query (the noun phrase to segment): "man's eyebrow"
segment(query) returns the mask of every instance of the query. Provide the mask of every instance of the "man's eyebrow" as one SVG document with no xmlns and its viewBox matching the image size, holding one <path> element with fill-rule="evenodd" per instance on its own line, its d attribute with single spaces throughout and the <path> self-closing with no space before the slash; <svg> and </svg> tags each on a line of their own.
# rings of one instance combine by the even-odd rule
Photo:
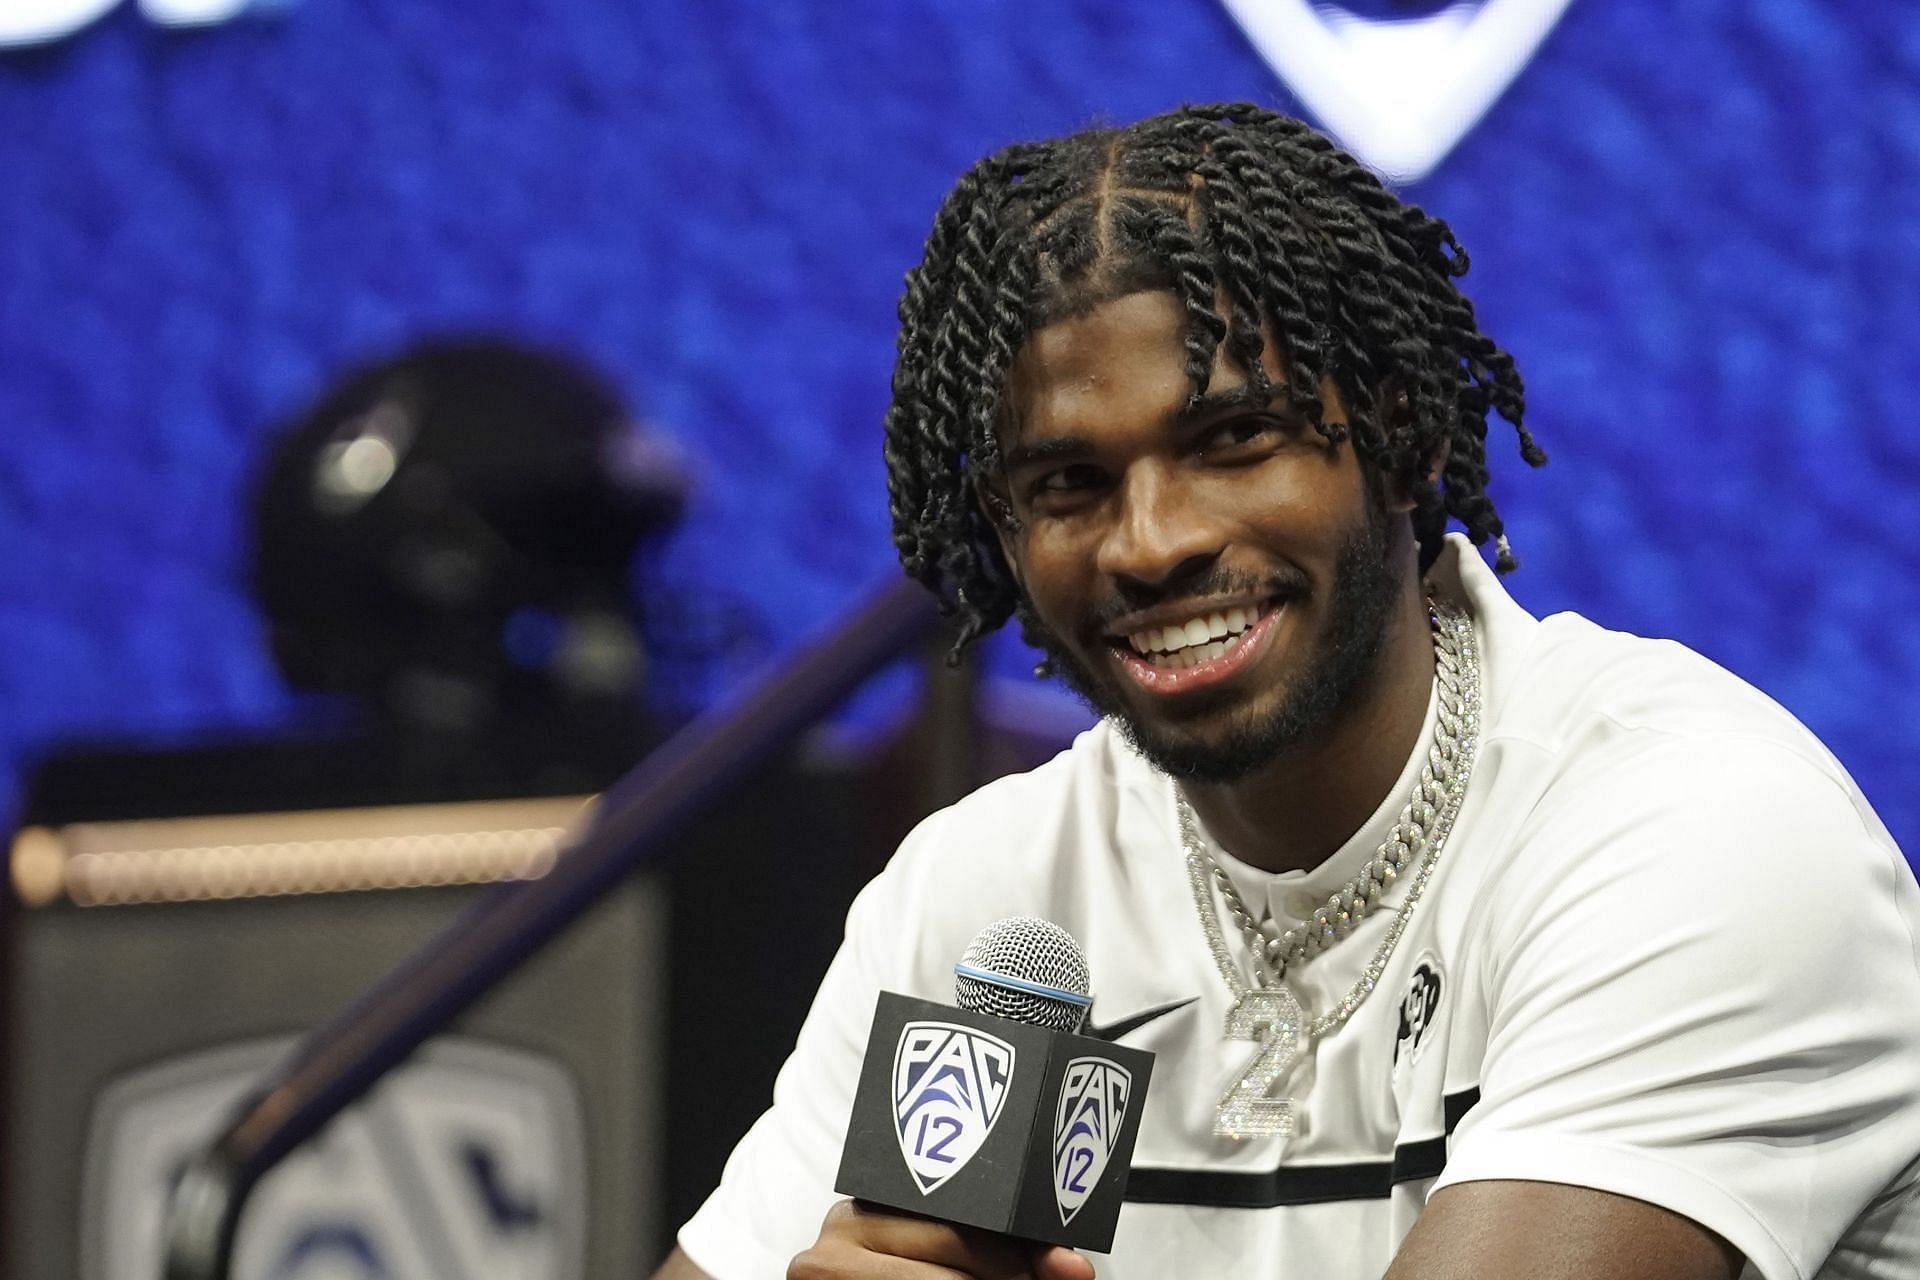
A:
<svg viewBox="0 0 1920 1280">
<path fill-rule="evenodd" d="M 1249 383 L 1222 390 L 1210 390 L 1192 399 L 1176 416 L 1177 423 L 1184 425 L 1237 409 L 1269 407 L 1275 397 L 1261 394 Z"/>
<path fill-rule="evenodd" d="M 1002 469 L 1009 472 L 1037 463 L 1058 461 L 1066 458 L 1084 456 L 1090 452 L 1090 446 L 1082 437 L 1063 435 L 1014 445 L 1003 452 Z"/>
<path fill-rule="evenodd" d="M 1231 388 L 1209 391 L 1196 397 L 1174 415 L 1174 427 L 1182 427 L 1225 413 L 1241 409 L 1270 407 L 1278 396 L 1264 396 L 1248 383 Z M 1088 455 L 1095 450 L 1083 436 L 1065 434 L 1013 445 L 1002 452 L 1001 470 L 1009 472 L 1037 463 L 1055 462 Z"/>
</svg>

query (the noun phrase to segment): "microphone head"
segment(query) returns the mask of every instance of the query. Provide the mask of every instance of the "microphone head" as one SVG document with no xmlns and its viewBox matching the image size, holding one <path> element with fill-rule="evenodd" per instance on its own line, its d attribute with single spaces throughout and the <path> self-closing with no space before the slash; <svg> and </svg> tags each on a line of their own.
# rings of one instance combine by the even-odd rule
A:
<svg viewBox="0 0 1920 1280">
<path fill-rule="evenodd" d="M 1080 946 L 1068 931 L 1037 917 L 1012 917 L 988 925 L 976 936 L 955 968 L 956 1005 L 962 1009 L 1059 1031 L 1076 1031 L 1091 1003 L 1088 968 Z"/>
</svg>

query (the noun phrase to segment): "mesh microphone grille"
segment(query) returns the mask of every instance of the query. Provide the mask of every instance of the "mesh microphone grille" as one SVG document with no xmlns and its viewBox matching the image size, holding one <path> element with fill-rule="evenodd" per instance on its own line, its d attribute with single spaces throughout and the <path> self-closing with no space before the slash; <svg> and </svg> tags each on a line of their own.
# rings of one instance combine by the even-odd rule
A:
<svg viewBox="0 0 1920 1280">
<path fill-rule="evenodd" d="M 1089 974 L 1082 950 L 1071 934 L 1051 922 L 1033 917 L 1014 917 L 990 924 L 974 938 L 961 962 L 968 967 L 1085 996 L 1089 993 Z M 1059 1031 L 1075 1031 L 1084 1015 L 1084 1006 L 1068 1001 L 1004 987 L 963 974 L 955 975 L 956 1004 L 962 1009 Z"/>
</svg>

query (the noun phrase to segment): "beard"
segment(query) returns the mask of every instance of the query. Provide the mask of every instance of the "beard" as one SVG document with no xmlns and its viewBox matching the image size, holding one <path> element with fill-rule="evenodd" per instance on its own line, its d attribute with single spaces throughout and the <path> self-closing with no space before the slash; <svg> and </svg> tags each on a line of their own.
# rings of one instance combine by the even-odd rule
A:
<svg viewBox="0 0 1920 1280">
<path fill-rule="evenodd" d="M 1370 514 L 1339 548 L 1323 629 L 1278 704 L 1262 712 L 1235 717 L 1225 730 L 1206 739 L 1167 726 L 1143 723 L 1130 714 L 1122 689 L 1114 678 L 1099 676 L 1022 605 L 1021 620 L 1026 638 L 1046 652 L 1054 673 L 1097 714 L 1112 720 L 1135 750 L 1162 771 L 1179 780 L 1210 784 L 1236 782 L 1322 736 L 1379 669 L 1390 618 L 1402 584 L 1389 563 L 1385 512 Z"/>
</svg>

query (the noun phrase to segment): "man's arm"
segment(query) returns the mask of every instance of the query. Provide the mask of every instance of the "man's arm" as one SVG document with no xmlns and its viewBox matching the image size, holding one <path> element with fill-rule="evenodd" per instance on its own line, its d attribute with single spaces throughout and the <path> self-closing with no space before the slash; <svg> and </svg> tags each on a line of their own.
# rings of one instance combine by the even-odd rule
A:
<svg viewBox="0 0 1920 1280">
<path fill-rule="evenodd" d="M 1667 1209 L 1623 1196 L 1557 1183 L 1491 1180 L 1454 1184 L 1433 1194 L 1383 1280 L 1734 1280 L 1745 1263 L 1738 1250 L 1709 1230 Z"/>
<path fill-rule="evenodd" d="M 1517 833 L 1516 854 L 1475 906 L 1474 928 L 1483 930 L 1488 1027 L 1477 1102 L 1460 1119 L 1429 1206 L 1409 1234 L 1392 1280 L 1453 1280 L 1455 1276 L 1726 1277 L 1741 1254 L 1745 1270 L 1772 1277 L 1814 1274 L 1911 1161 L 1920 1130 L 1911 1084 L 1920 1070 L 1920 981 L 1904 897 L 1913 891 L 1900 856 L 1835 774 L 1772 738 L 1728 734 L 1627 736 L 1581 780 L 1540 802 Z"/>
<path fill-rule="evenodd" d="M 1641 1201 L 1561 1184 L 1509 1181 L 1484 1181 L 1457 1185 L 1439 1191 L 1422 1214 L 1384 1280 L 1734 1280 L 1743 1264 L 1738 1251 L 1714 1234 L 1683 1217 Z M 652 1280 L 711 1280 L 676 1248 Z M 1085 1265 L 1065 1251 L 1052 1251 L 1055 1266 Z M 899 1225 L 937 1231 L 935 1224 L 903 1222 Z M 834 1233 L 831 1219 L 822 1241 Z"/>
</svg>

